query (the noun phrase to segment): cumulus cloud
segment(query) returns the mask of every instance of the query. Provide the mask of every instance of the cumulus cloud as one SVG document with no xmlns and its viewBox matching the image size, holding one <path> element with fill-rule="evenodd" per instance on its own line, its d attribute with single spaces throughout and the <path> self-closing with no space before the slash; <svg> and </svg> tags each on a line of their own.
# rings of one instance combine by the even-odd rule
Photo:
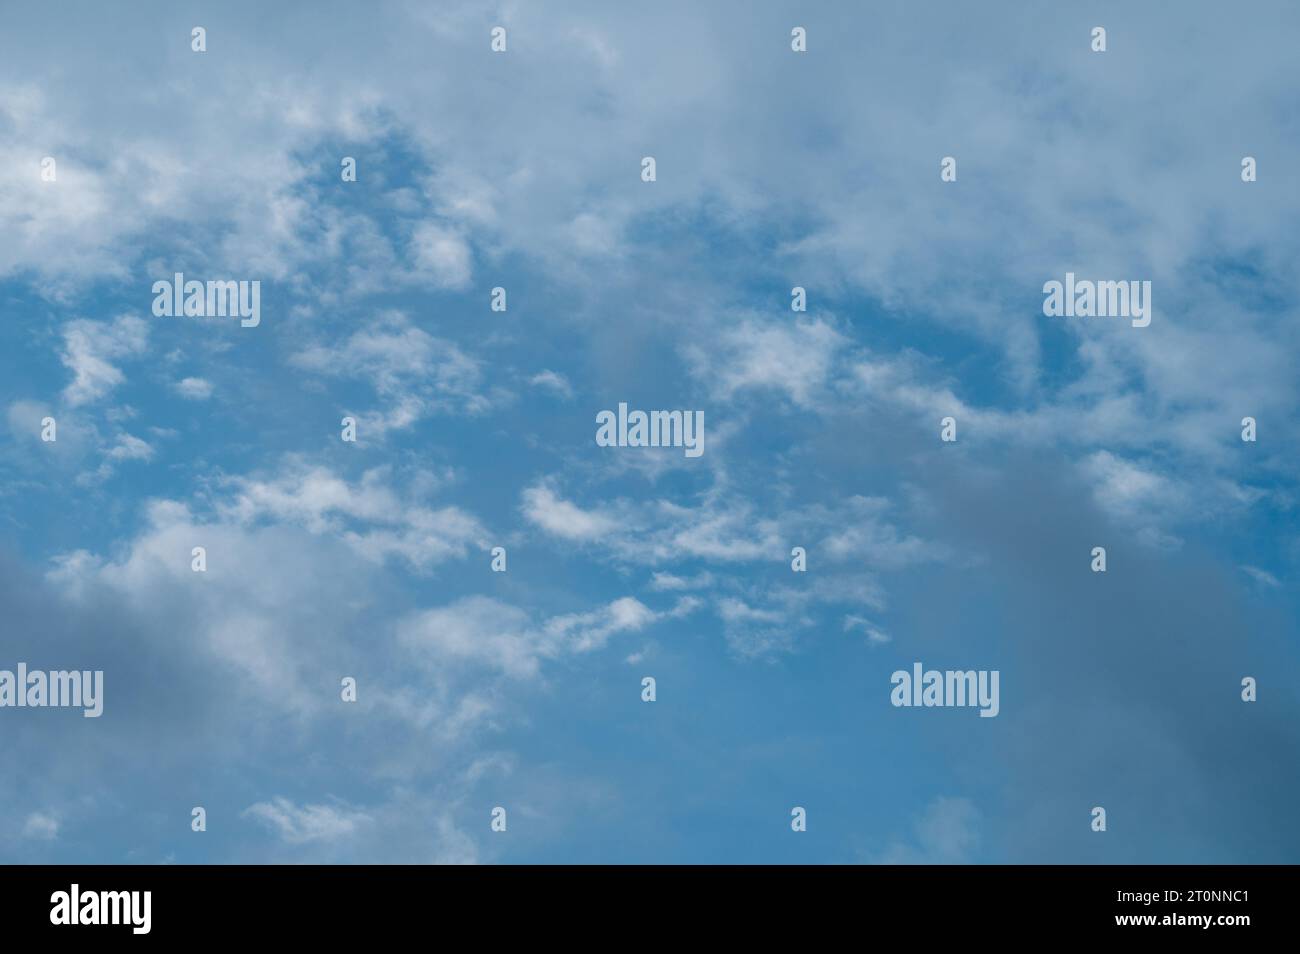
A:
<svg viewBox="0 0 1300 954">
<path fill-rule="evenodd" d="M 836 355 L 847 345 L 847 340 L 822 319 L 802 319 L 792 324 L 748 318 L 721 330 L 705 344 L 699 342 L 688 345 L 685 350 L 697 376 L 709 382 L 715 393 L 729 399 L 739 392 L 768 390 L 780 393 L 798 407 L 811 408 L 829 378 Z"/>
<path fill-rule="evenodd" d="M 460 234 L 434 223 L 427 223 L 419 226 L 412 239 L 413 255 L 418 275 L 426 275 L 434 285 L 441 288 L 458 289 L 468 285 L 472 276 L 472 256 L 468 244 Z"/>
<path fill-rule="evenodd" d="M 333 533 L 368 559 L 380 564 L 394 557 L 421 571 L 447 560 L 466 556 L 471 547 L 482 549 L 487 546 L 487 531 L 473 515 L 454 505 L 434 507 L 421 502 L 418 489 L 428 474 L 416 474 L 406 495 L 395 488 L 390 467 L 377 467 L 364 472 L 359 481 L 350 483 L 328 468 L 290 458 L 279 472 L 265 478 L 233 477 L 226 481 L 234 494 L 217 505 L 221 514 L 237 524 L 254 524 L 264 520 L 301 525 L 313 534 Z"/>
<path fill-rule="evenodd" d="M 108 451 L 108 457 L 114 461 L 127 460 L 150 460 L 154 453 L 153 448 L 145 441 L 127 433 L 123 433 L 118 436 L 117 443 Z"/>
<path fill-rule="evenodd" d="M 1084 470 L 1095 487 L 1094 495 L 1098 503 L 1113 514 L 1122 517 L 1139 516 L 1152 510 L 1174 509 L 1184 494 L 1178 484 L 1155 471 L 1106 451 L 1098 451 L 1088 457 L 1084 463 Z"/>
<path fill-rule="evenodd" d="M 71 408 L 98 401 L 125 380 L 123 372 L 112 362 L 118 359 L 136 357 L 145 351 L 148 340 L 148 327 L 142 319 L 125 314 L 109 322 L 78 320 L 68 323 L 63 330 L 62 362 L 73 374 L 73 380 L 63 391 L 63 400 Z"/>
<path fill-rule="evenodd" d="M 316 342 L 294 353 L 289 361 L 296 367 L 319 376 L 363 380 L 370 384 L 387 405 L 381 411 L 359 416 L 358 441 L 408 427 L 434 412 L 482 413 L 491 407 L 492 395 L 485 393 L 479 362 L 451 342 L 432 336 L 400 312 L 387 312 L 342 340 Z"/>
<path fill-rule="evenodd" d="M 177 392 L 186 399 L 200 401 L 210 399 L 213 389 L 211 382 L 199 377 L 187 377 L 178 381 L 175 386 Z"/>
<path fill-rule="evenodd" d="M 580 541 L 598 541 L 620 529 L 620 523 L 617 518 L 593 509 L 582 509 L 570 501 L 560 498 L 549 485 L 542 483 L 525 489 L 522 495 L 521 509 L 528 520 L 547 532 L 564 539 Z"/>
</svg>

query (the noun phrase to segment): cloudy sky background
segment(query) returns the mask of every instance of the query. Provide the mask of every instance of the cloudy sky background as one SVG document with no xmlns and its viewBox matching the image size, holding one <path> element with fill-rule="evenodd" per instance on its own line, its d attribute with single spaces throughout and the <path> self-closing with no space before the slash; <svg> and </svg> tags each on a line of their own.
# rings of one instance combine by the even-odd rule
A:
<svg viewBox="0 0 1300 954">
<path fill-rule="evenodd" d="M 1297 169 L 1300 15 L 1290 3 L 1188 4 L 617 4 L 546 3 L 6 7 L 0 55 L 0 667 L 104 669 L 105 713 L 1 709 L 0 860 L 123 862 L 1294 862 L 1300 854 L 1300 655 L 1297 651 Z M 889 706 L 890 673 L 913 664 L 1001 671 L 1001 715 Z M 153 317 L 151 284 L 179 270 L 194 279 L 261 279 L 262 325 Z M 1043 317 L 1041 286 L 1065 274 L 1153 282 L 1152 325 Z M 706 453 L 595 447 L 595 413 L 618 405 L 705 411 Z M 940 443 L 939 419 L 957 417 L 959 442 Z M 338 439 L 345 413 L 360 421 L 356 445 Z M 491 547 L 508 547 L 508 573 L 489 571 Z M 791 286 L 808 288 L 808 313 L 790 312 Z M 808 573 L 790 572 L 790 547 L 807 547 Z M 358 679 L 358 704 L 339 701 L 340 678 Z M 957 157 L 958 182 L 940 183 L 939 160 Z M 1089 831 L 1092 806 L 1107 807 L 1109 831 Z M 807 28 L 809 52 L 790 52 L 791 27 Z M 43 416 L 58 418 L 58 443 L 38 439 Z M 494 25 L 508 28 L 508 53 L 488 49 Z M 1245 675 L 1259 679 L 1259 702 L 1239 701 Z M 358 182 L 340 181 L 340 157 L 357 158 Z M 1088 570 L 1096 545 L 1108 547 L 1108 573 Z M 495 285 L 508 288 L 509 312 L 489 311 Z M 508 833 L 488 829 L 495 805 L 509 810 Z M 1240 182 L 1244 155 L 1257 157 L 1259 182 Z M 208 573 L 189 570 L 194 545 L 207 547 Z M 658 702 L 639 701 L 644 675 L 658 679 Z M 1245 415 L 1259 420 L 1258 443 L 1239 440 Z M 207 808 L 208 831 L 190 832 L 192 806 Z M 57 158 L 58 182 L 41 182 L 41 157 Z M 808 809 L 808 832 L 789 830 L 794 805 Z M 189 50 L 194 25 L 207 28 L 207 53 Z M 1089 50 L 1096 25 L 1108 29 L 1108 53 Z M 658 182 L 640 181 L 644 155 L 657 158 Z"/>
</svg>

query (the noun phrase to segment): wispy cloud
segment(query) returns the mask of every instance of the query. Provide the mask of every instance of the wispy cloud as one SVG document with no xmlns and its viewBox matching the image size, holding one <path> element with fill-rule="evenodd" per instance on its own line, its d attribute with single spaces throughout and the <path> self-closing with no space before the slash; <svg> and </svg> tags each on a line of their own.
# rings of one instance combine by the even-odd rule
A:
<svg viewBox="0 0 1300 954">
<path fill-rule="evenodd" d="M 622 597 L 591 611 L 552 616 L 534 624 L 526 610 L 489 597 L 475 596 L 456 601 L 448 606 L 423 611 L 403 620 L 398 629 L 399 640 L 419 657 L 436 663 L 467 662 L 495 669 L 514 679 L 537 676 L 542 661 L 567 654 L 584 653 L 599 649 L 615 634 L 638 632 L 659 620 L 684 615 L 695 609 L 695 602 L 683 601 L 670 610 L 654 611 L 633 597 Z"/>
<path fill-rule="evenodd" d="M 298 805 L 286 798 L 277 796 L 270 801 L 255 803 L 244 810 L 240 816 L 259 822 L 287 843 L 294 844 L 325 840 L 330 841 L 350 836 L 374 820 L 366 813 L 343 804 L 308 804 Z"/>
<path fill-rule="evenodd" d="M 42 812 L 33 812 L 24 819 L 20 835 L 25 838 L 46 841 L 51 841 L 58 837 L 60 829 L 60 823 L 56 817 L 50 814 Z"/>
<path fill-rule="evenodd" d="M 148 340 L 148 327 L 142 319 L 127 314 L 109 322 L 78 320 L 69 323 L 63 330 L 62 362 L 73 374 L 73 380 L 64 390 L 63 399 L 68 406 L 77 407 L 99 400 L 125 380 L 123 372 L 112 362 L 119 359 L 136 357 L 144 353 Z"/>
</svg>

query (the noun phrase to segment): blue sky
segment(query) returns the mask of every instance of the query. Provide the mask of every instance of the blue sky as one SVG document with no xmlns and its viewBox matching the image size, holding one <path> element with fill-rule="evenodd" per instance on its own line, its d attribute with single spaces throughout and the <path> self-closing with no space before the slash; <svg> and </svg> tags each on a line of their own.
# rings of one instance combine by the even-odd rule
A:
<svg viewBox="0 0 1300 954">
<path fill-rule="evenodd" d="M 1096 2 L 1059 10 L 946 3 L 894 5 L 654 4 L 133 5 L 127 12 L 7 10 L 0 66 L 0 667 L 103 669 L 105 713 L 1 709 L 0 859 L 11 862 L 1290 862 L 1300 854 L 1296 490 L 1296 40 L 1300 17 L 1287 3 L 1150 7 Z M 1001 671 L 1001 714 L 890 706 L 890 673 L 919 661 L 932 668 Z M 1153 323 L 1044 317 L 1042 285 L 1065 275 L 1153 282 Z M 154 317 L 152 283 L 180 271 L 190 278 L 261 281 L 261 323 Z M 595 414 L 618 406 L 704 411 L 706 452 L 595 446 Z M 1107 547 L 1107 573 L 1089 571 L 1092 547 Z M 957 182 L 940 182 L 941 157 L 957 157 Z M 1241 702 L 1242 677 L 1259 679 L 1259 701 Z M 358 702 L 340 701 L 341 677 L 357 678 Z M 957 443 L 939 441 L 942 417 L 957 418 Z M 357 443 L 339 439 L 344 414 L 358 419 Z M 1257 158 L 1258 182 L 1241 182 L 1241 157 Z M 791 572 L 791 547 L 807 548 L 808 572 Z M 490 571 L 492 547 L 508 549 L 508 572 Z M 491 27 L 507 28 L 507 52 L 490 51 Z M 808 52 L 790 51 L 792 27 L 807 28 Z M 808 289 L 807 313 L 789 309 L 794 285 Z M 1258 442 L 1240 440 L 1242 417 L 1258 419 Z M 791 807 L 807 808 L 808 831 L 791 831 Z M 202 545 L 209 570 L 191 573 L 190 548 Z M 494 806 L 508 809 L 508 831 L 489 830 Z M 489 310 L 494 286 L 507 288 L 508 311 Z M 40 442 L 44 416 L 58 420 L 58 441 Z M 1107 28 L 1107 52 L 1090 50 L 1092 27 Z M 357 182 L 340 180 L 341 157 L 356 158 Z M 656 157 L 657 181 L 641 181 L 641 157 Z M 207 29 L 207 52 L 190 50 L 192 27 Z M 657 701 L 641 702 L 642 677 L 657 679 Z M 1105 834 L 1088 827 L 1096 805 L 1109 815 Z"/>
</svg>

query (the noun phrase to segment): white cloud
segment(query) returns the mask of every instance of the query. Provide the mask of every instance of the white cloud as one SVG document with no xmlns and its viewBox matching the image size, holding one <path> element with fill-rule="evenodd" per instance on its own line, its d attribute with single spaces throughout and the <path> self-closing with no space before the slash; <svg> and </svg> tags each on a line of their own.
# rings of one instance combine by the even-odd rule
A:
<svg viewBox="0 0 1300 954">
<path fill-rule="evenodd" d="M 579 213 L 566 227 L 567 234 L 574 248 L 582 254 L 593 256 L 610 256 L 618 253 L 620 249 L 622 225 L 608 209 L 602 215 L 589 212 Z"/>
<path fill-rule="evenodd" d="M 847 339 L 823 320 L 802 318 L 793 323 L 761 320 L 751 317 L 716 332 L 705 344 L 697 342 L 686 346 L 684 350 L 696 376 L 703 380 L 721 397 L 730 398 L 742 390 L 769 390 L 782 393 L 797 406 L 807 408 L 813 406 L 830 377 L 836 356 L 848 343 Z"/>
<path fill-rule="evenodd" d="M 118 435 L 117 443 L 108 451 L 108 457 L 113 460 L 150 460 L 154 453 L 153 448 L 146 441 L 129 434 L 123 433 Z"/>
<path fill-rule="evenodd" d="M 560 538 L 607 548 L 621 559 L 631 562 L 656 564 L 695 556 L 727 562 L 748 561 L 779 552 L 778 524 L 775 520 L 756 518 L 745 503 L 721 505 L 711 498 L 696 508 L 664 500 L 643 502 L 623 500 L 588 510 L 558 495 L 551 482 L 543 481 L 523 491 L 521 508 L 526 519 L 546 532 Z"/>
<path fill-rule="evenodd" d="M 719 614 L 725 622 L 768 623 L 774 624 L 783 622 L 785 618 L 784 614 L 776 610 L 751 607 L 741 600 L 730 597 L 719 600 L 718 605 Z"/>
<path fill-rule="evenodd" d="M 154 500 L 147 509 L 145 528 L 111 560 L 81 551 L 56 558 L 49 576 L 73 600 L 88 598 L 103 588 L 152 621 L 169 620 L 190 634 L 186 645 L 239 677 L 221 683 L 256 698 L 269 710 L 306 714 L 319 711 L 330 702 L 317 687 L 338 681 L 322 657 L 350 639 L 348 598 L 369 586 L 365 563 L 340 544 L 314 547 L 302 531 L 283 527 L 246 528 L 223 521 L 207 521 L 197 518 L 184 503 Z M 207 553 L 207 572 L 200 574 L 191 570 L 192 547 L 203 546 Z M 140 638 L 170 640 L 172 631 L 156 632 L 152 628 Z"/>
<path fill-rule="evenodd" d="M 593 542 L 598 541 L 615 533 L 620 529 L 620 523 L 616 518 L 594 510 L 583 510 L 571 502 L 560 498 L 549 485 L 542 483 L 523 490 L 521 508 L 526 519 L 553 535 L 564 539 Z"/>
<path fill-rule="evenodd" d="M 6 409 L 6 423 L 11 434 L 16 438 L 24 437 L 33 441 L 40 441 L 42 419 L 47 416 L 52 416 L 53 409 L 42 403 L 29 400 L 18 400 L 11 403 Z"/>
<path fill-rule="evenodd" d="M 865 634 L 869 643 L 875 645 L 891 642 L 890 636 L 878 628 L 866 618 L 855 615 L 846 615 L 843 621 L 843 628 L 845 632 L 860 631 Z"/>
<path fill-rule="evenodd" d="M 961 864 L 969 862 L 980 841 L 978 826 L 980 815 L 972 802 L 966 798 L 941 796 L 934 799 L 914 822 L 913 838 L 909 839 L 895 838 L 883 854 L 872 860 L 881 864 Z"/>
<path fill-rule="evenodd" d="M 711 573 L 703 572 L 688 578 L 665 572 L 654 572 L 649 588 L 656 591 L 698 590 L 710 588 L 715 581 Z"/>
<path fill-rule="evenodd" d="M 154 448 L 149 443 L 126 432 L 122 432 L 117 435 L 115 443 L 103 449 L 103 460 L 97 469 L 79 474 L 75 480 L 79 486 L 92 486 L 111 477 L 115 471 L 118 463 L 125 461 L 150 461 L 154 455 Z"/>
<path fill-rule="evenodd" d="M 1170 505 L 1180 490 L 1161 475 L 1106 451 L 1097 451 L 1084 461 L 1084 469 L 1094 485 L 1094 496 L 1101 506 L 1118 516 L 1128 516 L 1141 512 L 1145 507 Z"/>
<path fill-rule="evenodd" d="M 422 611 L 406 618 L 398 626 L 398 639 L 418 656 L 440 666 L 455 661 L 468 662 L 500 670 L 505 676 L 516 679 L 533 677 L 539 672 L 541 661 L 567 654 L 591 652 L 603 647 L 614 634 L 636 632 L 659 620 L 681 616 L 695 607 L 689 603 L 664 612 L 655 612 L 634 598 L 625 596 L 589 612 L 553 616 L 535 625 L 524 610 L 487 596 L 466 597 L 446 606 Z"/>
<path fill-rule="evenodd" d="M 365 813 L 343 804 L 326 805 L 314 804 L 297 805 L 283 797 L 276 797 L 270 801 L 253 804 L 241 813 L 241 817 L 254 819 L 264 825 L 287 843 L 296 844 L 321 840 L 334 840 L 353 835 L 362 827 L 371 823 L 373 819 Z"/>
<path fill-rule="evenodd" d="M 1244 565 L 1240 568 L 1258 582 L 1270 588 L 1279 588 L 1282 584 L 1274 575 L 1262 569 L 1252 566 Z"/>
<path fill-rule="evenodd" d="M 446 560 L 465 557 L 471 548 L 485 549 L 488 533 L 475 517 L 455 505 L 434 508 L 413 500 L 414 490 L 408 495 L 400 494 L 391 481 L 391 472 L 386 466 L 366 471 L 359 482 L 351 484 L 324 466 L 309 466 L 291 458 L 279 473 L 267 479 L 239 477 L 226 481 L 234 490 L 234 499 L 220 503 L 219 512 L 234 522 L 247 525 L 264 519 L 301 525 L 314 534 L 333 533 L 376 564 L 397 556 L 421 571 Z M 438 485 L 437 475 L 417 473 L 411 482 L 413 488 Z"/>
<path fill-rule="evenodd" d="M 548 369 L 541 372 L 529 379 L 529 383 L 537 387 L 549 390 L 566 399 L 573 397 L 573 390 L 567 378 L 562 374 Z"/>
<path fill-rule="evenodd" d="M 60 830 L 60 824 L 57 818 L 50 814 L 42 812 L 35 812 L 27 816 L 23 824 L 21 832 L 22 837 L 38 840 L 53 840 L 57 838 Z"/>
<path fill-rule="evenodd" d="M 832 513 L 825 511 L 821 522 L 834 528 L 823 540 L 819 551 L 834 561 L 862 560 L 872 567 L 883 569 L 898 569 L 917 564 L 942 559 L 947 556 L 947 548 L 903 533 L 885 518 L 890 506 L 887 500 L 877 497 L 870 498 L 854 495 Z"/>
<path fill-rule="evenodd" d="M 401 312 L 387 312 L 343 340 L 312 344 L 290 357 L 291 365 L 324 376 L 364 380 L 389 404 L 380 412 L 358 415 L 358 443 L 382 436 L 386 431 L 406 429 L 425 417 L 437 412 L 478 414 L 492 407 L 492 396 L 484 392 L 480 364 L 451 342 L 436 338 L 415 325 Z"/>
<path fill-rule="evenodd" d="M 661 616 L 632 597 L 622 597 L 596 611 L 580 614 L 569 614 L 548 619 L 543 628 L 548 641 L 563 645 L 569 652 L 585 652 L 602 647 L 611 635 L 623 631 L 638 631 Z"/>
<path fill-rule="evenodd" d="M 74 379 L 63 391 L 63 400 L 68 406 L 75 407 L 90 403 L 106 395 L 125 380 L 125 376 L 112 360 L 137 356 L 144 352 L 148 342 L 148 327 L 142 319 L 125 314 L 111 322 L 97 322 L 81 319 L 70 322 L 64 327 L 61 359 L 64 365 L 73 372 Z"/>
<path fill-rule="evenodd" d="M 197 377 L 187 377 L 175 383 L 175 390 L 183 397 L 190 400 L 207 400 L 212 396 L 213 386 L 208 380 Z"/>
<path fill-rule="evenodd" d="M 886 598 L 874 574 L 930 563 L 948 562 L 954 555 L 948 546 L 901 532 L 891 518 L 890 505 L 884 498 L 852 496 L 834 505 L 815 504 L 787 509 L 769 507 L 766 516 L 758 516 L 759 506 L 731 492 L 708 493 L 693 507 L 665 500 L 613 500 L 587 510 L 557 494 L 553 479 L 543 481 L 524 491 L 522 509 L 527 520 L 551 535 L 602 550 L 620 562 L 657 567 L 705 560 L 715 568 L 687 576 L 668 569 L 654 571 L 647 587 L 652 592 L 714 591 L 711 601 L 723 626 L 728 645 L 740 656 L 751 657 L 791 650 L 797 637 L 819 623 L 819 609 L 835 605 L 883 610 Z M 741 571 L 744 564 L 787 566 L 792 540 L 816 540 L 811 551 L 820 569 L 798 585 L 757 585 Z M 863 629 L 871 642 L 889 639 L 877 628 Z"/>
<path fill-rule="evenodd" d="M 820 528 L 824 533 L 824 555 L 834 562 L 868 559 L 878 567 L 897 568 L 946 557 L 945 548 L 902 533 L 885 517 L 889 505 L 881 498 L 851 497 L 838 507 L 818 505 L 774 511 L 768 516 L 758 516 L 758 505 L 730 493 L 709 493 L 694 507 L 667 500 L 636 501 L 620 499 L 587 509 L 557 494 L 554 480 L 544 480 L 523 491 L 521 509 L 527 520 L 553 536 L 604 548 L 620 559 L 631 563 L 660 565 L 693 558 L 727 564 L 784 559 L 790 550 L 789 537 Z M 707 574 L 689 582 L 670 573 L 652 578 L 652 589 L 699 588 L 709 585 Z"/>
<path fill-rule="evenodd" d="M 432 283 L 439 288 L 460 289 L 468 285 L 472 277 L 471 252 L 463 236 L 457 232 L 433 223 L 426 223 L 416 230 L 412 239 L 412 253 L 417 269 L 427 272 Z"/>
</svg>

